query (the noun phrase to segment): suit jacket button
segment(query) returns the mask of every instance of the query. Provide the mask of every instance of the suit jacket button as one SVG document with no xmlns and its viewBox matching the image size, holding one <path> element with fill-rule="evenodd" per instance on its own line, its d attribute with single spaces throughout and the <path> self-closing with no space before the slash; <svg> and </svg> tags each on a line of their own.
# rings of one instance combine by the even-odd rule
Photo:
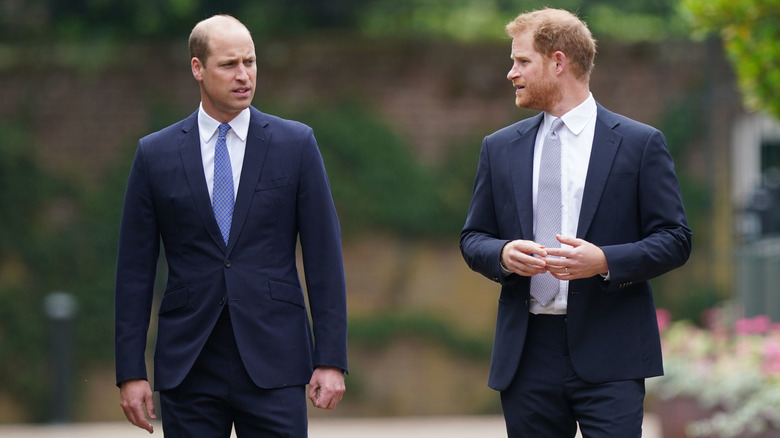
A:
<svg viewBox="0 0 780 438">
<path fill-rule="evenodd" d="M 219 303 L 220 306 L 224 305 L 225 300 L 223 299 L 225 298 L 220 298 Z"/>
<path fill-rule="evenodd" d="M 231 260 L 227 260 L 225 263 L 225 265 L 228 269 L 229 268 L 232 266 Z"/>
</svg>

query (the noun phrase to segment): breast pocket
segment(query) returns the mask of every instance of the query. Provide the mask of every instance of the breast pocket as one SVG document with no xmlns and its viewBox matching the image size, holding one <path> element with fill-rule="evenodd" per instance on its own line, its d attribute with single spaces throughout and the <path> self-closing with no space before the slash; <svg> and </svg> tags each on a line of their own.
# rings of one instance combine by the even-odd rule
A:
<svg viewBox="0 0 780 438">
<path fill-rule="evenodd" d="M 260 181 L 256 187 L 255 191 L 264 191 L 281 188 L 290 184 L 291 180 L 290 175 L 286 176 L 278 177 L 266 180 Z"/>
<path fill-rule="evenodd" d="M 287 220 L 286 216 L 290 207 L 296 204 L 290 201 L 295 197 L 292 183 L 293 179 L 289 176 L 283 176 L 260 181 L 256 186 L 247 221 L 247 225 L 251 227 L 256 226 L 267 230 L 271 230 L 275 229 L 280 220 Z"/>
</svg>

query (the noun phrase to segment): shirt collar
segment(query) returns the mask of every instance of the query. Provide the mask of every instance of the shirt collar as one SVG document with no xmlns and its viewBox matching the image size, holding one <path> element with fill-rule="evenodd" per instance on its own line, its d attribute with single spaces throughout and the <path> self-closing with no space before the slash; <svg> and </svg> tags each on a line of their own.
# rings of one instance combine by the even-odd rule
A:
<svg viewBox="0 0 780 438">
<path fill-rule="evenodd" d="M 209 115 L 204 111 L 201 102 L 198 115 L 198 119 L 199 133 L 204 143 L 209 142 L 218 131 L 220 123 Z M 242 111 L 233 119 L 229 123 L 233 132 L 240 138 L 242 142 L 245 142 L 248 134 L 250 115 L 249 107 Z"/>
<path fill-rule="evenodd" d="M 596 115 L 597 109 L 596 103 L 591 92 L 589 95 L 582 103 L 565 114 L 561 118 L 566 126 L 574 135 L 578 135 L 583 131 L 590 120 Z M 544 112 L 543 132 L 547 132 L 555 117 L 546 112 Z"/>
</svg>

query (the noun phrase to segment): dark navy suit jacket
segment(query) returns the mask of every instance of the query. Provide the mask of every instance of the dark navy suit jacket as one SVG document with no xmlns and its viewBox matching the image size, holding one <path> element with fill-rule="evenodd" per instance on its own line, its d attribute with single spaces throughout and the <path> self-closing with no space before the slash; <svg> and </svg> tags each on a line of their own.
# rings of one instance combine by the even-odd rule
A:
<svg viewBox="0 0 780 438">
<path fill-rule="evenodd" d="M 685 263 L 691 251 L 691 231 L 688 227 L 673 163 L 661 131 L 611 112 L 598 105 L 594 138 L 576 236 L 600 247 L 606 255 L 610 271 L 609 282 L 599 276 L 571 281 L 569 285 L 567 325 L 570 356 L 575 370 L 582 379 L 593 383 L 650 377 L 663 374 L 660 341 L 650 280 Z M 534 144 L 544 115 L 540 114 L 490 134 L 483 141 L 472 201 L 460 241 L 463 256 L 470 268 L 502 284 L 489 380 L 490 387 L 499 390 L 507 388 L 515 374 L 522 354 L 528 319 L 530 278 L 517 275 L 503 276 L 500 267 L 500 251 L 506 242 L 518 239 L 533 240 L 532 170 Z"/>
<path fill-rule="evenodd" d="M 315 366 L 333 366 L 346 371 L 346 298 L 339 225 L 322 160 L 311 129 L 305 125 L 271 116 L 250 107 L 251 119 L 228 245 L 224 244 L 212 210 L 201 158 L 197 114 L 140 140 L 128 181 L 120 233 L 116 282 L 116 363 L 117 383 L 134 378 L 147 378 L 144 356 L 152 306 L 157 263 L 161 239 L 168 267 L 167 285 L 159 308 L 155 362 L 155 389 L 164 390 L 176 387 L 185 377 L 202 348 L 224 306 L 228 305 L 239 351 L 249 375 L 258 386 L 268 388 L 307 384 Z M 313 333 L 296 264 L 296 247 L 300 238 Z"/>
</svg>

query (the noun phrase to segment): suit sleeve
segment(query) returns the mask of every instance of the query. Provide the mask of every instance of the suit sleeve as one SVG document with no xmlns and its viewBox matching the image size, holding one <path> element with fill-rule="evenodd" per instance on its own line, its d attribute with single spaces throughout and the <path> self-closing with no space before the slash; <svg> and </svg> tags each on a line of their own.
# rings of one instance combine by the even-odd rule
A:
<svg viewBox="0 0 780 438">
<path fill-rule="evenodd" d="M 148 175 L 142 140 L 139 144 L 130 173 L 126 190 L 119 237 L 115 291 L 115 353 L 117 385 L 129 379 L 147 379 L 145 352 L 153 298 L 153 292 L 160 247 L 159 235 Z"/>
<path fill-rule="evenodd" d="M 332 198 L 325 168 L 312 131 L 309 128 L 304 140 L 298 197 L 298 225 L 304 265 L 305 278 L 310 306 L 315 344 L 314 367 L 329 366 L 348 371 L 347 356 L 347 330 L 346 285 L 343 264 L 340 227 Z"/>
<path fill-rule="evenodd" d="M 610 280 L 608 290 L 614 290 L 654 278 L 683 265 L 691 254 L 692 234 L 688 224 L 672 159 L 668 152 L 665 139 L 659 130 L 654 130 L 648 139 L 641 156 L 637 188 L 639 229 L 642 237 L 635 242 L 602 246 L 610 268 Z"/>
<path fill-rule="evenodd" d="M 499 238 L 500 234 L 494 201 L 491 173 L 491 169 L 487 137 L 482 144 L 477 172 L 472 197 L 465 224 L 462 230 L 460 238 L 460 248 L 467 265 L 473 270 L 494 281 L 504 284 L 512 283 L 517 277 L 516 273 L 505 277 L 500 266 L 500 256 L 502 248 L 510 240 Z"/>
</svg>

